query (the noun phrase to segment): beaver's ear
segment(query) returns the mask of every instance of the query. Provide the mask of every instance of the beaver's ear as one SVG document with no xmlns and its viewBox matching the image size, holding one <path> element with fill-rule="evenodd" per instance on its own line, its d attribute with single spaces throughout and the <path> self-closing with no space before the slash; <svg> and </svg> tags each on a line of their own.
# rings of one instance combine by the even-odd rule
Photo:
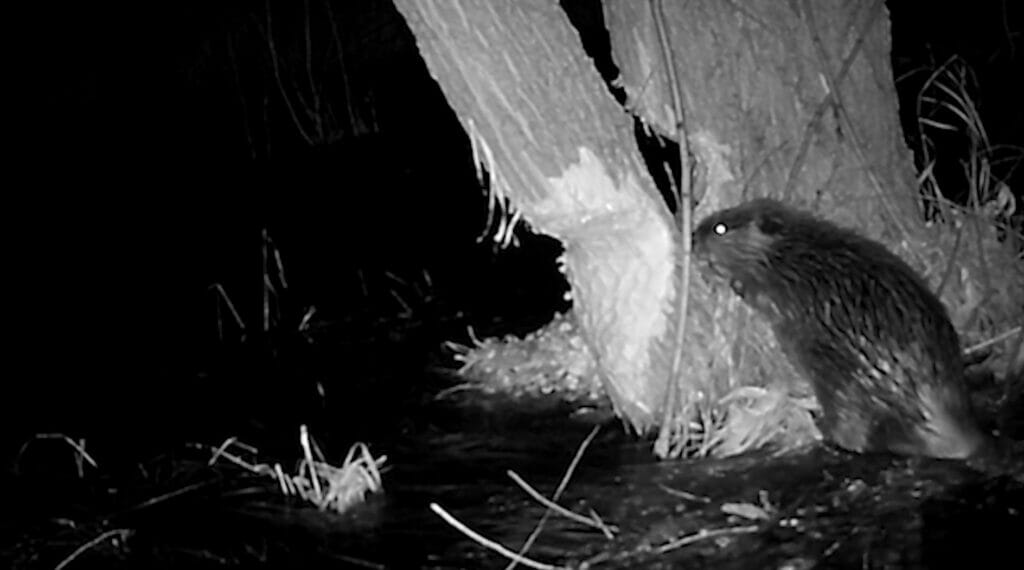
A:
<svg viewBox="0 0 1024 570">
<path fill-rule="evenodd" d="M 781 233 L 783 231 L 785 223 L 784 219 L 777 212 L 770 210 L 761 212 L 758 218 L 758 226 L 761 232 L 765 234 L 772 235 Z"/>
</svg>

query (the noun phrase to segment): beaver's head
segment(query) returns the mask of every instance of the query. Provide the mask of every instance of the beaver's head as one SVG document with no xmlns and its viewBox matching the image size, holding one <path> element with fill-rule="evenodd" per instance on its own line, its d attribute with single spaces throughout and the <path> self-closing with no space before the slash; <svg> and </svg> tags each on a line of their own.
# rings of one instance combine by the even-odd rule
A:
<svg viewBox="0 0 1024 570">
<path fill-rule="evenodd" d="M 771 262 L 770 255 L 773 245 L 786 231 L 793 213 L 780 202 L 771 199 L 761 198 L 711 214 L 698 225 L 693 237 L 693 251 L 700 268 L 706 278 L 724 280 L 740 293 L 752 283 L 761 281 Z"/>
</svg>

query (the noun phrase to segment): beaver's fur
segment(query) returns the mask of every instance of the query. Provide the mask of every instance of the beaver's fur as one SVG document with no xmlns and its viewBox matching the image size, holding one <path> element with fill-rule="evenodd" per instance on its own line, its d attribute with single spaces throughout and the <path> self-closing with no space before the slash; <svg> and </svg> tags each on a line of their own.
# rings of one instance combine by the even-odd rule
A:
<svg viewBox="0 0 1024 570">
<path fill-rule="evenodd" d="M 965 385 L 959 339 L 941 302 L 906 263 L 875 241 L 771 199 L 758 199 L 712 214 L 700 223 L 694 235 L 694 254 L 706 278 L 725 280 L 748 304 L 768 319 L 785 354 L 812 385 L 824 412 L 818 423 L 825 438 L 842 447 L 855 452 L 878 451 L 959 459 L 973 455 L 989 442 L 974 419 Z"/>
</svg>

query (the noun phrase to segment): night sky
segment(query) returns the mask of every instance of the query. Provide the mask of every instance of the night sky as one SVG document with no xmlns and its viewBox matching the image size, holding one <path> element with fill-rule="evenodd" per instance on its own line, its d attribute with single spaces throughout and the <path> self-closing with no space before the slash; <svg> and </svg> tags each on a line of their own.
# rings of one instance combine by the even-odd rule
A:
<svg viewBox="0 0 1024 570">
<path fill-rule="evenodd" d="M 547 314 L 559 304 L 559 285 L 550 263 L 558 249 L 545 239 L 528 239 L 523 249 L 493 257 L 490 245 L 475 240 L 485 229 L 485 194 L 472 166 L 467 139 L 420 58 L 405 23 L 387 0 L 348 0 L 331 3 L 338 36 L 334 37 L 322 0 L 310 0 L 313 68 L 329 124 L 330 140 L 310 146 L 295 127 L 274 80 L 265 38 L 267 3 L 188 1 L 101 6 L 83 2 L 38 6 L 24 19 L 26 35 L 17 54 L 24 79 L 7 83 L 20 102 L 8 109 L 17 149 L 5 207 L 14 344 L 16 377 L 4 382 L 22 398 L 43 406 L 55 387 L 146 377 L 147 371 L 196 369 L 198 349 L 211 335 L 212 303 L 207 287 L 217 281 L 233 294 L 248 319 L 257 317 L 260 282 L 260 232 L 265 226 L 280 248 L 296 298 L 322 308 L 325 318 L 345 316 L 356 290 L 355 270 L 378 275 L 386 270 L 407 277 L 426 267 L 434 278 L 437 295 L 471 314 L 499 314 L 533 306 Z M 893 15 L 896 75 L 960 54 L 975 67 L 979 98 L 994 143 L 1022 145 L 1021 76 L 1022 39 L 1019 2 L 935 3 L 903 0 Z M 269 2 L 276 44 L 288 82 L 303 85 L 302 1 Z M 569 2 L 574 23 L 594 23 L 596 1 Z M 583 29 L 586 46 L 601 45 L 599 28 Z M 338 42 L 344 54 L 345 75 L 339 71 Z M 521 303 L 494 304 L 505 296 Z"/>
</svg>

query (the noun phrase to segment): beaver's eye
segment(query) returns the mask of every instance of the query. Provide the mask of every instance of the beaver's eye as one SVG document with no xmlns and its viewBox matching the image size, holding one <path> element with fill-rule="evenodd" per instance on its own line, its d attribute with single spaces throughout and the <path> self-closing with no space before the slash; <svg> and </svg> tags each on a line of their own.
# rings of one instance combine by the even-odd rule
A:
<svg viewBox="0 0 1024 570">
<path fill-rule="evenodd" d="M 719 222 L 713 226 L 712 231 L 715 235 L 721 236 L 727 233 L 728 229 L 727 225 L 723 222 Z"/>
</svg>

